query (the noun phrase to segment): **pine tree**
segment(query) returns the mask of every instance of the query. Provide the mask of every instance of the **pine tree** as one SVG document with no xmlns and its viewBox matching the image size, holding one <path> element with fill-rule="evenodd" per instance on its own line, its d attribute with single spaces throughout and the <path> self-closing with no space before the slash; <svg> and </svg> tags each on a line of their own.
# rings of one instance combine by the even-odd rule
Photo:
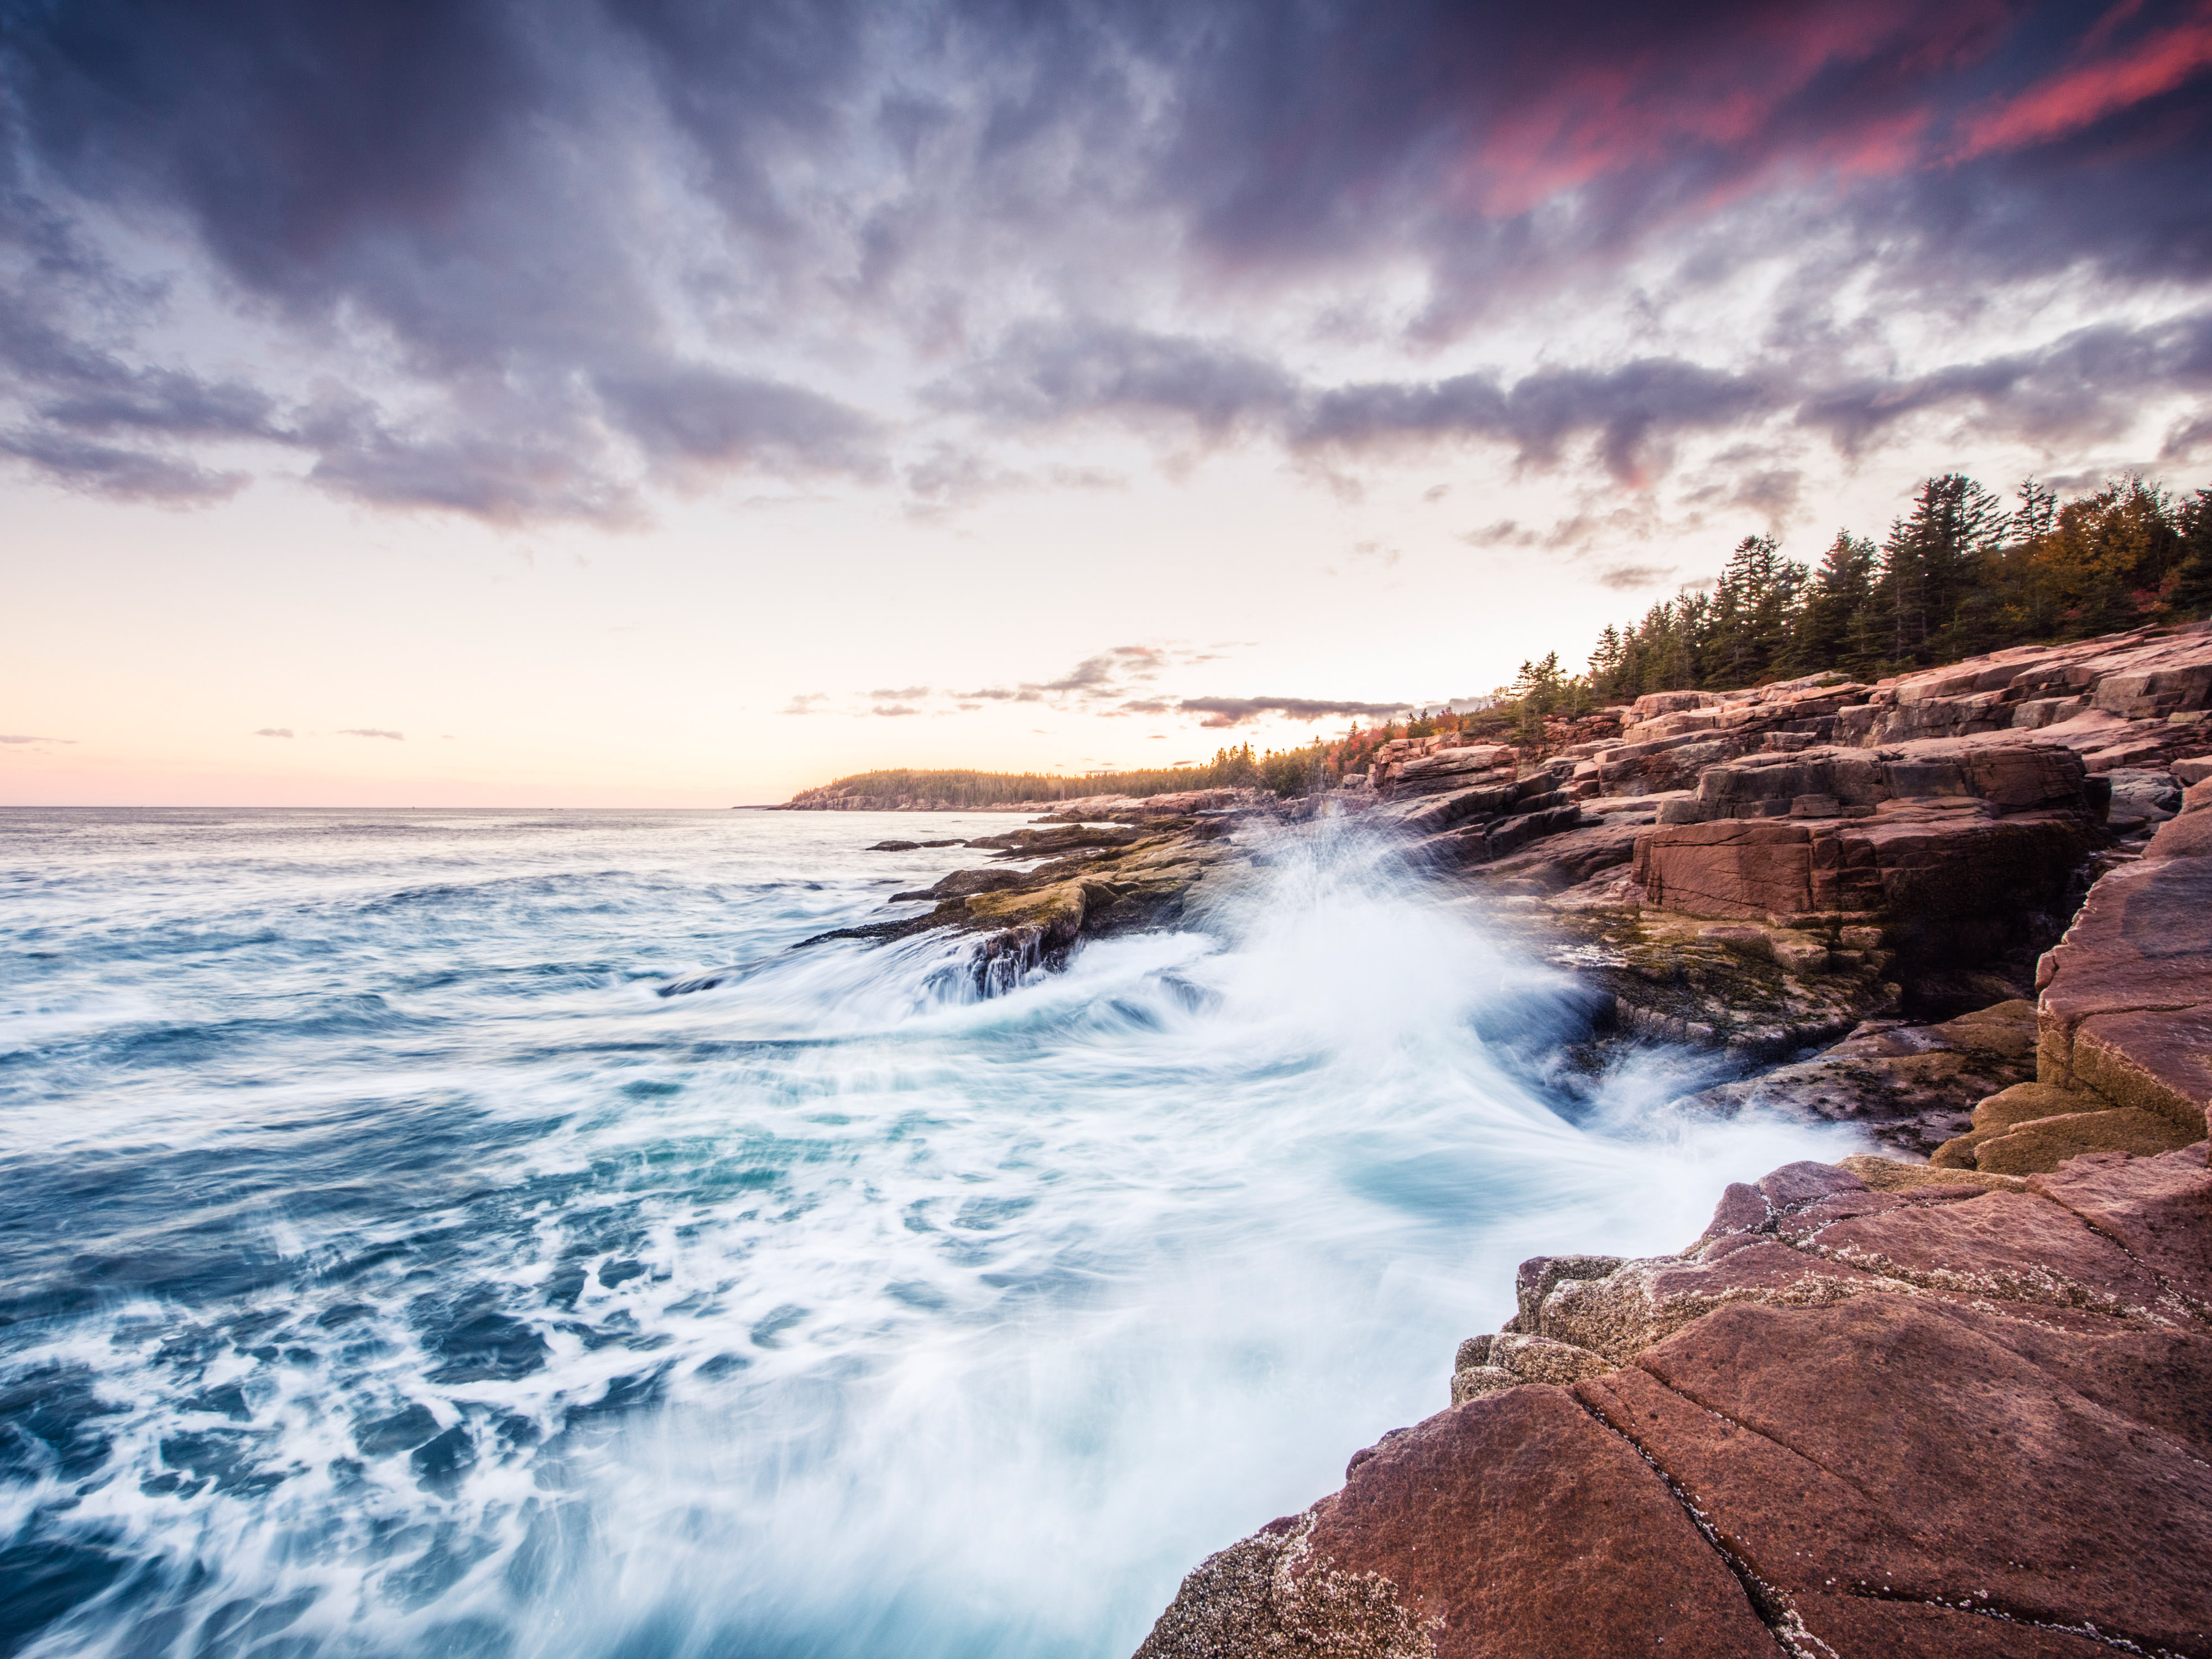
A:
<svg viewBox="0 0 2212 1659">
<path fill-rule="evenodd" d="M 1808 580 L 1806 594 L 1792 629 L 1784 665 L 1792 675 L 1835 670 L 1856 675 L 1870 674 L 1881 655 L 1874 605 L 1877 550 L 1871 541 L 1840 530 Z"/>
<path fill-rule="evenodd" d="M 1619 699 L 1620 692 L 1618 683 L 1624 662 L 1624 646 L 1620 629 L 1608 623 L 1602 630 L 1589 660 L 1589 677 L 1596 696 L 1607 701 Z"/>
<path fill-rule="evenodd" d="M 2056 523 L 2057 503 L 2057 493 L 2033 477 L 2024 480 L 2015 493 L 2022 505 L 2012 514 L 2008 529 L 2011 538 L 2019 543 L 2033 543 L 2049 535 Z"/>
<path fill-rule="evenodd" d="M 1537 660 L 1522 663 L 1513 688 L 1519 702 L 1519 740 L 1525 744 L 1540 744 L 1544 738 L 1544 719 L 1560 705 L 1565 687 L 1555 651 Z"/>
<path fill-rule="evenodd" d="M 1939 655 L 1955 654 L 1959 636 L 1978 626 L 1977 617 L 1960 618 L 1960 606 L 1972 592 L 1983 561 L 1997 549 L 2011 519 L 1996 497 L 1964 474 L 1952 473 L 1927 479 L 1916 494 L 1912 513 L 1893 523 L 1882 547 L 1879 600 L 1885 615 L 1892 661 L 1899 665 L 1934 661 Z"/>
<path fill-rule="evenodd" d="M 2178 582 L 2167 599 L 2170 610 L 2179 619 L 2197 620 L 2212 617 L 2212 489 L 2199 489 L 2179 508 L 2178 527 L 2181 554 L 2177 570 Z"/>
</svg>

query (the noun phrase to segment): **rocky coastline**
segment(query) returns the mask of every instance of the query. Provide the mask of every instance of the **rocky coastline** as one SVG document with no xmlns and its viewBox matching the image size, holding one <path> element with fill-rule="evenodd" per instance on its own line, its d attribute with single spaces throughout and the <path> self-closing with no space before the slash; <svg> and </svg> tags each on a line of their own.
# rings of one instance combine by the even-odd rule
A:
<svg viewBox="0 0 2212 1659">
<path fill-rule="evenodd" d="M 1856 1124 L 1881 1151 L 1730 1187 L 1707 1231 L 1676 1255 L 1641 1261 L 1566 1255 L 1523 1263 L 1508 1328 L 1462 1345 L 1444 1409 L 1352 1457 L 1343 1488 L 1200 1564 L 1139 1650 L 1139 1659 L 1236 1655 L 2212 1655 L 2212 624 L 2011 651 L 1866 686 L 1823 676 L 1740 692 L 1647 696 L 1549 752 L 1406 738 L 1322 798 L 1060 802 L 1058 825 L 987 839 L 1010 870 L 958 872 L 921 893 L 929 912 L 859 933 L 972 932 L 987 984 L 1054 963 L 1081 939 L 1194 918 L 1250 866 L 1242 820 L 1356 813 L 1384 829 L 1583 988 L 1590 1048 L 1652 1037 L 1706 1049 L 1734 1073 L 1694 1098 L 1719 1115 L 1753 1109 Z"/>
</svg>

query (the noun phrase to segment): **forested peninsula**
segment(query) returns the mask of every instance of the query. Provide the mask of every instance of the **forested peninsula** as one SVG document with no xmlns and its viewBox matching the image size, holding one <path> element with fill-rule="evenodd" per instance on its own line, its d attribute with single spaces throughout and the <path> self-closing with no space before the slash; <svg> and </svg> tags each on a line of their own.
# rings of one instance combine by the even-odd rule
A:
<svg viewBox="0 0 2212 1659">
<path fill-rule="evenodd" d="M 1639 620 L 1603 629 L 1582 672 L 1563 670 L 1557 652 L 1522 663 L 1515 679 L 1464 712 L 1408 706 L 1404 717 L 1280 750 L 1225 745 L 1200 765 L 1070 775 L 893 769 L 855 774 L 800 793 L 787 804 L 797 810 L 966 810 L 1046 805 L 1103 795 L 1141 799 L 1194 791 L 1260 788 L 1287 799 L 1336 788 L 1393 740 L 1455 735 L 1468 742 L 1510 742 L 1525 752 L 1548 753 L 1595 734 L 1592 715 L 1652 692 L 1735 690 L 1779 679 L 1826 674 L 1869 682 L 2019 645 L 2081 640 L 2136 627 L 2212 617 L 2212 489 L 2178 491 L 2134 476 L 2067 500 L 2033 479 L 2020 486 L 2012 506 L 1963 473 L 1928 477 L 1879 543 L 1844 529 L 1813 564 L 1787 558 L 1772 535 L 1743 538 L 1716 582 L 1652 605 Z"/>
</svg>

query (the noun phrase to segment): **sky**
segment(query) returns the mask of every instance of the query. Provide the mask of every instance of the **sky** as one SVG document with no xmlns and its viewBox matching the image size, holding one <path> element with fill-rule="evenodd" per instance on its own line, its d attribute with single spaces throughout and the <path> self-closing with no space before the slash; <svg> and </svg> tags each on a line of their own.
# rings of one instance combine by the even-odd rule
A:
<svg viewBox="0 0 2212 1659">
<path fill-rule="evenodd" d="M 707 0 L 0 0 L 0 801 L 18 805 L 729 806 L 884 765 L 1081 771 L 1201 760 L 1225 742 L 1280 747 L 1393 707 L 1481 695 L 1547 650 L 1577 666 L 1599 630 L 1715 574 L 1741 537 L 1768 532 L 1810 562 L 1843 526 L 1879 537 L 1923 476 L 1960 469 L 2006 494 L 2031 475 L 2075 492 L 2133 471 L 2185 489 L 2212 484 L 2212 3 L 1419 3 L 1414 0 L 708 3 Z"/>
</svg>

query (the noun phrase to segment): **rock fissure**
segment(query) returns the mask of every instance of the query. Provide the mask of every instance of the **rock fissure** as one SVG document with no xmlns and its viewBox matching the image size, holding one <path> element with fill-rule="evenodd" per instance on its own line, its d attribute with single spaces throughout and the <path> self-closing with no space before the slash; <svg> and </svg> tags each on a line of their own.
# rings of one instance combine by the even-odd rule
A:
<svg viewBox="0 0 2212 1659">
<path fill-rule="evenodd" d="M 2086 1620 L 2039 1618 L 2025 1607 L 2002 1605 L 1984 1591 L 1949 1597 L 1934 1594 L 1911 1594 L 1863 1581 L 1845 1583 L 1830 1580 L 1837 1593 L 1871 1601 L 1927 1607 L 1992 1619 L 2008 1625 L 2087 1638 L 2118 1651 L 2154 1656 L 2155 1659 L 2182 1659 L 2182 1656 L 2154 1643 L 2105 1631 Z M 1783 1637 L 1790 1620 L 1825 1654 L 1835 1651 L 1805 1631 L 1791 1598 L 1761 1577 L 1743 1547 L 1729 1540 L 1680 1476 L 1625 1428 L 1607 1419 L 1601 1408 L 1584 1400 L 1584 1406 L 1632 1445 L 1669 1486 L 1715 1547 L 1728 1560 L 1772 1630 Z M 1849 1473 L 1769 1432 L 1721 1410 L 1649 1367 L 1639 1366 L 1669 1393 L 1731 1429 L 1764 1441 L 1856 1492 L 1871 1507 L 1881 1504 L 1882 1492 L 1869 1489 Z M 1771 1607 L 1761 1601 L 1761 1590 L 1772 1600 Z"/>
<path fill-rule="evenodd" d="M 1920 1597 L 1863 1589 L 1844 1592 L 1864 1600 L 1893 1605 L 1925 1607 L 1952 1614 L 1986 1619 L 2001 1625 L 2083 1639 L 2097 1644 L 2112 1651 L 2144 1656 L 2144 1659 L 2192 1659 L 2177 1650 L 2109 1632 L 2088 1621 L 2069 1623 L 2026 1616 L 1968 1598 L 1956 1602 L 1939 1597 Z"/>
<path fill-rule="evenodd" d="M 1589 1400 L 1577 1396 L 1577 1401 L 1594 1420 L 1627 1445 L 1650 1468 L 1704 1540 L 1738 1583 L 1747 1601 L 1787 1659 L 1844 1659 L 1807 1631 L 1790 1599 L 1776 1587 L 1765 1582 L 1723 1537 L 1711 1518 L 1686 1488 L 1638 1440 Z"/>
</svg>

